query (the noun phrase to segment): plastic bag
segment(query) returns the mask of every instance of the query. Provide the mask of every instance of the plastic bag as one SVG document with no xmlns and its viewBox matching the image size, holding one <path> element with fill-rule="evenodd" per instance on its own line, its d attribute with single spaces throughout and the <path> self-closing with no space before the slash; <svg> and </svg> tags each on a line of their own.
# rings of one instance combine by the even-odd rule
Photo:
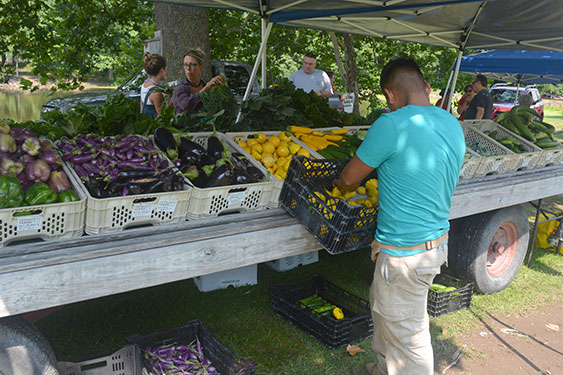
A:
<svg viewBox="0 0 563 375">
<path fill-rule="evenodd" d="M 535 241 L 535 246 L 540 248 L 547 249 L 551 251 L 555 251 L 557 247 L 558 241 L 556 234 L 556 232 L 560 224 L 560 220 L 554 220 L 538 224 L 538 230 L 537 235 Z M 561 215 L 561 212 L 555 212 L 554 214 L 548 213 L 547 216 L 548 219 Z M 563 247 L 560 252 L 563 256 Z"/>
</svg>

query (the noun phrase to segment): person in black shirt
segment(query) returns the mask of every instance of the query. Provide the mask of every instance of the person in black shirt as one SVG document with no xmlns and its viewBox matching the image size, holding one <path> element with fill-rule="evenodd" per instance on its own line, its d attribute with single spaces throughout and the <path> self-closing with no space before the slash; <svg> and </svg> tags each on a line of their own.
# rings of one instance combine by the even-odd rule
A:
<svg viewBox="0 0 563 375">
<path fill-rule="evenodd" d="M 473 84 L 473 90 L 477 93 L 470 103 L 465 113 L 464 120 L 477 119 L 491 119 L 493 104 L 492 98 L 487 88 L 487 78 L 483 75 L 480 74 L 475 77 Z"/>
</svg>

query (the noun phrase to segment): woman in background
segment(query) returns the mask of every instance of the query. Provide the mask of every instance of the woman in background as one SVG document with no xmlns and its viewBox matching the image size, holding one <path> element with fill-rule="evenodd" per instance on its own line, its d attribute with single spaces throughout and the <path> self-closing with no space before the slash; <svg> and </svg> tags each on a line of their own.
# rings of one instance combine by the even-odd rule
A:
<svg viewBox="0 0 563 375">
<path fill-rule="evenodd" d="M 466 85 L 464 89 L 464 94 L 460 100 L 459 101 L 457 107 L 457 111 L 459 115 L 460 115 L 458 119 L 460 120 L 464 120 L 465 111 L 466 111 L 469 105 L 469 104 L 475 95 L 472 85 Z"/>
<path fill-rule="evenodd" d="M 153 54 L 146 52 L 143 57 L 144 68 L 149 77 L 143 84 L 141 87 L 141 95 L 140 99 L 141 105 L 140 109 L 141 113 L 145 113 L 154 119 L 159 115 L 160 115 L 162 104 L 164 100 L 163 94 L 155 91 L 158 86 L 158 83 L 166 80 L 166 75 L 167 71 L 166 66 L 167 65 L 165 57 L 157 54 Z"/>
<path fill-rule="evenodd" d="M 183 56 L 183 65 L 186 79 L 182 80 L 174 89 L 171 101 L 175 109 L 176 115 L 187 111 L 190 115 L 203 109 L 203 103 L 200 94 L 205 91 L 216 85 L 223 85 L 224 83 L 220 76 L 216 76 L 206 83 L 200 78 L 204 69 L 205 55 L 203 51 L 199 49 L 191 49 Z"/>
</svg>

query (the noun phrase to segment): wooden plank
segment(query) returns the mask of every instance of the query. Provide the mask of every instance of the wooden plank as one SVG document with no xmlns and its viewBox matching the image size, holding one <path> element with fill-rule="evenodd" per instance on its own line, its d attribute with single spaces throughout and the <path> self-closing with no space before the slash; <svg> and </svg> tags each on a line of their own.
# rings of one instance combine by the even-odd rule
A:
<svg viewBox="0 0 563 375">
<path fill-rule="evenodd" d="M 265 220 L 261 218 L 246 221 L 242 224 L 237 222 L 209 227 L 197 228 L 169 233 L 162 233 L 155 235 L 138 236 L 117 241 L 99 243 L 90 241 L 85 245 L 61 248 L 54 250 L 15 256 L 8 258 L 0 258 L 0 273 L 9 272 L 30 268 L 46 266 L 125 253 L 129 253 L 147 249 L 163 247 L 206 240 L 211 238 L 224 237 L 297 224 L 296 219 L 283 215 Z"/>
<path fill-rule="evenodd" d="M 32 311 L 153 286 L 276 259 L 283 257 L 297 255 L 320 249 L 319 245 L 301 225 L 295 224 L 281 227 L 163 247 L 67 263 L 28 269 L 0 274 L 0 285 L 9 286 L 0 289 L 0 317 Z"/>
<path fill-rule="evenodd" d="M 546 177 L 541 180 L 536 180 L 519 183 L 514 183 L 502 186 L 498 185 L 492 188 L 476 190 L 455 194 L 452 200 L 452 206 L 450 210 L 450 219 L 458 218 L 472 215 L 535 200 L 562 194 L 563 184 L 563 176 L 555 176 L 553 177 Z"/>
</svg>

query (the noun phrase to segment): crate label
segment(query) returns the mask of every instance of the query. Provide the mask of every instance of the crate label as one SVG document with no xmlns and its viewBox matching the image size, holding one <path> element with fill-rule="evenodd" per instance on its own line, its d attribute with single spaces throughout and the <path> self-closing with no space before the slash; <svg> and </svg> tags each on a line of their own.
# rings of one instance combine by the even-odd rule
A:
<svg viewBox="0 0 563 375">
<path fill-rule="evenodd" d="M 24 217 L 18 217 L 17 222 L 17 231 L 36 230 L 40 230 L 42 227 L 42 216 L 28 216 Z"/>
<path fill-rule="evenodd" d="M 132 213 L 132 217 L 139 217 L 150 216 L 152 213 L 153 208 L 153 204 L 145 202 L 146 203 L 139 203 L 133 204 Z"/>
<path fill-rule="evenodd" d="M 240 191 L 242 192 L 237 192 L 229 193 L 227 198 L 228 204 L 229 206 L 242 203 L 243 201 L 244 203 L 246 192 L 244 191 Z"/>
<path fill-rule="evenodd" d="M 177 202 L 176 200 L 160 200 L 158 203 L 156 211 L 159 212 L 167 212 L 172 213 L 174 212 L 176 208 Z"/>
</svg>

